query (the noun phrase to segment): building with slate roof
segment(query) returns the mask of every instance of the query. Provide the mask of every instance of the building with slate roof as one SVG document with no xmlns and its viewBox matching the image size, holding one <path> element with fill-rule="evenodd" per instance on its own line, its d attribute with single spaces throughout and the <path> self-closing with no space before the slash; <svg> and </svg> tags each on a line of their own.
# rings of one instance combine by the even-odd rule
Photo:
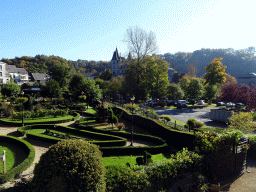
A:
<svg viewBox="0 0 256 192">
<path fill-rule="evenodd" d="M 254 85 L 252 84 L 256 85 L 256 73 L 254 73 L 250 72 L 252 73 L 242 75 L 238 77 L 237 81 L 239 82 L 237 83 L 242 83 L 250 85 Z"/>
<path fill-rule="evenodd" d="M 45 84 L 50 78 L 50 76 L 44 73 L 31 73 L 30 77 L 31 75 L 31 81 L 35 81 L 41 84 Z"/>
<path fill-rule="evenodd" d="M 10 78 L 9 74 L 6 70 L 6 66 L 9 66 L 5 63 L 0 61 L 0 84 L 5 84 L 9 82 Z"/>
<path fill-rule="evenodd" d="M 15 83 L 19 84 L 17 85 L 23 85 L 21 84 L 25 83 L 29 82 L 29 76 L 27 71 L 23 68 L 18 68 L 14 65 L 6 65 L 6 70 L 9 74 L 9 76 L 13 78 Z"/>
<path fill-rule="evenodd" d="M 120 53 L 120 56 L 116 47 L 116 51 L 114 51 L 111 62 L 111 71 L 113 75 L 118 76 L 122 76 L 124 75 L 125 67 L 123 66 L 125 59 L 123 56 L 122 58 Z M 131 59 L 131 55 L 130 52 L 127 59 Z"/>
</svg>

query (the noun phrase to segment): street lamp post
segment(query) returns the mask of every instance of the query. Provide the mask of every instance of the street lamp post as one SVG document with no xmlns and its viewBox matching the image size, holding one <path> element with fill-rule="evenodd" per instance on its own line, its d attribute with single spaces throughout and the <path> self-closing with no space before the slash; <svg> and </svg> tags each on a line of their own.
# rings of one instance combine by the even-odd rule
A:
<svg viewBox="0 0 256 192">
<path fill-rule="evenodd" d="M 133 104 L 135 99 L 134 95 L 131 99 L 132 101 L 132 124 L 131 137 L 131 146 L 133 146 L 133 112 L 134 108 L 133 110 Z"/>
<path fill-rule="evenodd" d="M 82 99 L 82 117 L 83 115 L 83 102 L 84 98 L 80 98 Z M 83 97 L 84 92 L 82 90 L 81 94 Z"/>
<path fill-rule="evenodd" d="M 24 103 L 22 101 L 22 126 L 24 126 Z M 21 92 L 22 98 L 24 94 L 24 91 Z"/>
</svg>

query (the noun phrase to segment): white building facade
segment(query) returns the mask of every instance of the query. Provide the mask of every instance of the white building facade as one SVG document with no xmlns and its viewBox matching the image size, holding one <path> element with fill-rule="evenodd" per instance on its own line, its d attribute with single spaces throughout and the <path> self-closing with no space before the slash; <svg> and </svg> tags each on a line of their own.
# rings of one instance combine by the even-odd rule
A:
<svg viewBox="0 0 256 192">
<path fill-rule="evenodd" d="M 6 68 L 7 64 L 5 63 L 0 61 L 0 84 L 5 84 L 9 82 L 10 78 L 9 74 L 6 70 Z"/>
</svg>

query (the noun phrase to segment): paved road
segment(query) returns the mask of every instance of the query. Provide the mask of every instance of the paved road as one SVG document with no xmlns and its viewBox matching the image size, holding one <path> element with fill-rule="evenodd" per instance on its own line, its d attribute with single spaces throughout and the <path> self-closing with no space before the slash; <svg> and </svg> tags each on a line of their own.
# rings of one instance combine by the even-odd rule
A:
<svg viewBox="0 0 256 192">
<path fill-rule="evenodd" d="M 210 109 L 215 109 L 218 107 L 205 107 L 201 109 L 161 109 L 157 109 L 156 107 L 155 112 L 159 115 L 168 115 L 173 119 L 180 121 L 185 122 L 190 118 L 194 118 L 202 122 L 207 126 L 217 127 L 221 127 L 225 128 L 228 126 L 224 123 L 219 123 L 211 120 L 210 118 L 210 114 L 208 111 L 212 110 Z"/>
</svg>

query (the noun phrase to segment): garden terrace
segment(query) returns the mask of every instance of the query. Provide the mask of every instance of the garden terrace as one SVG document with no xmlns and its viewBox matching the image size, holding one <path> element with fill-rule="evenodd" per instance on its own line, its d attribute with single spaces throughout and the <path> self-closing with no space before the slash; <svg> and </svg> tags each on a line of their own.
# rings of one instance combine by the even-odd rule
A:
<svg viewBox="0 0 256 192">
<path fill-rule="evenodd" d="M 122 146 L 126 145 L 127 140 L 123 138 L 116 136 L 110 135 L 94 132 L 82 130 L 80 130 L 73 128 L 64 126 L 47 124 L 49 125 L 43 125 L 37 124 L 39 125 L 29 125 L 19 128 L 18 131 L 21 135 L 25 135 L 28 138 L 39 140 L 54 144 L 63 139 L 67 139 L 67 137 L 73 137 L 73 139 L 81 139 L 86 140 L 91 143 L 95 144 L 101 147 L 105 146 Z M 53 133 L 59 133 L 63 135 L 62 137 L 60 136 L 54 136 L 53 134 L 50 136 L 46 134 L 47 130 L 48 130 Z"/>
<path fill-rule="evenodd" d="M 55 118 L 53 117 L 42 118 L 24 119 L 24 124 L 28 125 L 37 124 L 55 124 L 67 122 L 76 120 L 80 118 L 80 114 L 76 112 L 75 111 L 73 115 L 60 116 Z M 5 124 L 16 126 L 22 124 L 22 121 L 20 120 L 13 120 L 9 118 L 2 118 L 1 120 L 0 118 L 0 123 Z"/>
<path fill-rule="evenodd" d="M 0 136 L 0 140 L 1 140 L 0 144 L 3 143 L 8 147 L 8 143 L 12 146 L 14 145 L 16 149 L 16 150 L 11 152 L 15 153 L 14 158 L 14 163 L 12 168 L 10 170 L 9 167 L 6 171 L 6 174 L 4 174 L 0 173 L 0 184 L 5 183 L 13 179 L 20 174 L 29 167 L 30 167 L 34 160 L 35 156 L 35 151 L 33 146 L 29 143 L 27 141 L 21 140 L 17 138 L 9 136 Z M 10 153 L 9 155 L 7 150 L 6 155 L 6 163 L 8 164 L 10 160 L 9 157 Z M 0 166 L 1 170 L 2 168 L 2 166 Z M 25 157 L 24 159 L 21 157 Z"/>
</svg>

